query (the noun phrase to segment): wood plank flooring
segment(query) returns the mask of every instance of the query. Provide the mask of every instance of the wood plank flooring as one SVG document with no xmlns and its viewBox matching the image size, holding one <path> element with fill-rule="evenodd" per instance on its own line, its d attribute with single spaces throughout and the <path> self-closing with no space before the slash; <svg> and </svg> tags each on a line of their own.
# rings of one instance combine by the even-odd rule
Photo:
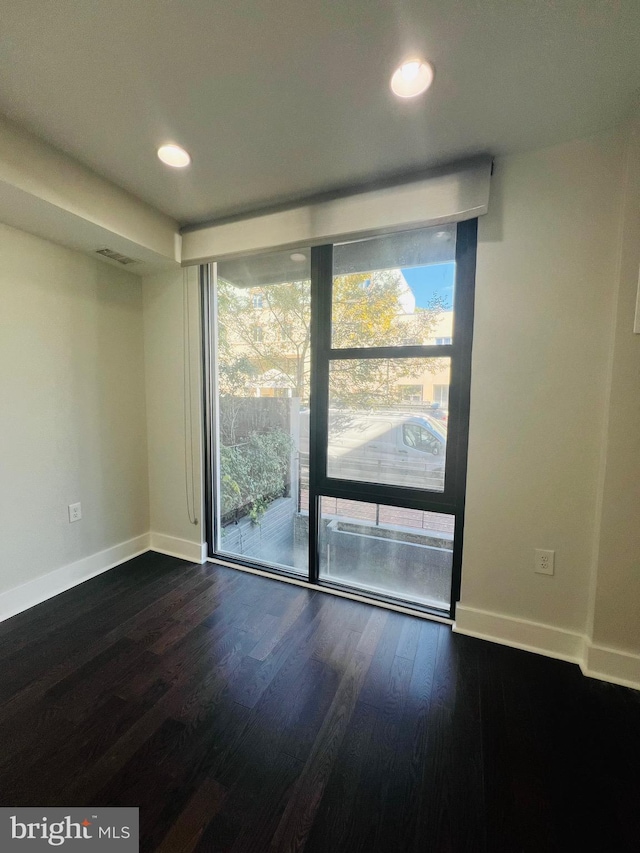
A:
<svg viewBox="0 0 640 853">
<path fill-rule="evenodd" d="M 139 805 L 142 851 L 240 853 L 378 853 L 566 851 L 638 851 L 640 847 L 640 694 L 584 678 L 576 666 L 453 634 L 448 627 L 213 565 L 197 566 L 150 552 L 7 621 L 0 624 L 0 806 Z"/>
</svg>

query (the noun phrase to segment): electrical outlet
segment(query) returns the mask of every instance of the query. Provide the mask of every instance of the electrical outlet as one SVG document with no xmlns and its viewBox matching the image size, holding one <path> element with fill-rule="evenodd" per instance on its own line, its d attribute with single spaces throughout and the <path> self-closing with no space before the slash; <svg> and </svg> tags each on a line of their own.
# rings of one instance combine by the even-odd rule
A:
<svg viewBox="0 0 640 853">
<path fill-rule="evenodd" d="M 535 549 L 535 572 L 541 574 L 550 575 L 554 575 L 554 564 L 555 552 L 551 550 Z"/>
<path fill-rule="evenodd" d="M 76 503 L 68 505 L 69 521 L 71 523 L 81 520 L 82 516 L 81 503 Z"/>
</svg>

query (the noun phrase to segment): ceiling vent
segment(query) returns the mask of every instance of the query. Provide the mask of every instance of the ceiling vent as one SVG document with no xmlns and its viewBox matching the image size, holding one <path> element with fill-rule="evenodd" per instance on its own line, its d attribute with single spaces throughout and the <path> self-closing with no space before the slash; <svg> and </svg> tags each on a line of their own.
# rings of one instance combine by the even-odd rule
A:
<svg viewBox="0 0 640 853">
<path fill-rule="evenodd" d="M 126 265 L 140 263 L 139 260 L 129 257 L 108 248 L 105 248 L 96 250 L 96 253 L 121 264 Z"/>
</svg>

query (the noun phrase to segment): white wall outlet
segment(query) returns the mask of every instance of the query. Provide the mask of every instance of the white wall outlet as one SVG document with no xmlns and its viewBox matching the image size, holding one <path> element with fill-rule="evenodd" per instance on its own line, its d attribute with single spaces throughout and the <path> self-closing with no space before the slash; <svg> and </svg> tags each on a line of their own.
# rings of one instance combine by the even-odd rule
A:
<svg viewBox="0 0 640 853">
<path fill-rule="evenodd" d="M 538 573 L 548 575 L 554 575 L 554 566 L 555 552 L 551 550 L 535 549 L 535 572 Z"/>
<path fill-rule="evenodd" d="M 69 522 L 72 523 L 81 520 L 82 517 L 81 504 L 79 501 L 78 503 L 70 504 L 68 507 L 69 518 Z"/>
</svg>

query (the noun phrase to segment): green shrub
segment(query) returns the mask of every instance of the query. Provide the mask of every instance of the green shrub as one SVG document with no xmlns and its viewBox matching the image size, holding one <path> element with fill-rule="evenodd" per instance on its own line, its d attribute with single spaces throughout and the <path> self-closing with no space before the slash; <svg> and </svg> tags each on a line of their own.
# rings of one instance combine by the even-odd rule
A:
<svg viewBox="0 0 640 853">
<path fill-rule="evenodd" d="M 246 512 L 256 524 L 265 512 L 269 503 L 284 494 L 286 487 L 293 442 L 290 436 L 282 430 L 276 429 L 266 434 L 252 433 L 245 444 L 232 447 L 222 447 L 220 455 L 221 469 L 221 508 L 223 517 L 237 511 Z"/>
</svg>

